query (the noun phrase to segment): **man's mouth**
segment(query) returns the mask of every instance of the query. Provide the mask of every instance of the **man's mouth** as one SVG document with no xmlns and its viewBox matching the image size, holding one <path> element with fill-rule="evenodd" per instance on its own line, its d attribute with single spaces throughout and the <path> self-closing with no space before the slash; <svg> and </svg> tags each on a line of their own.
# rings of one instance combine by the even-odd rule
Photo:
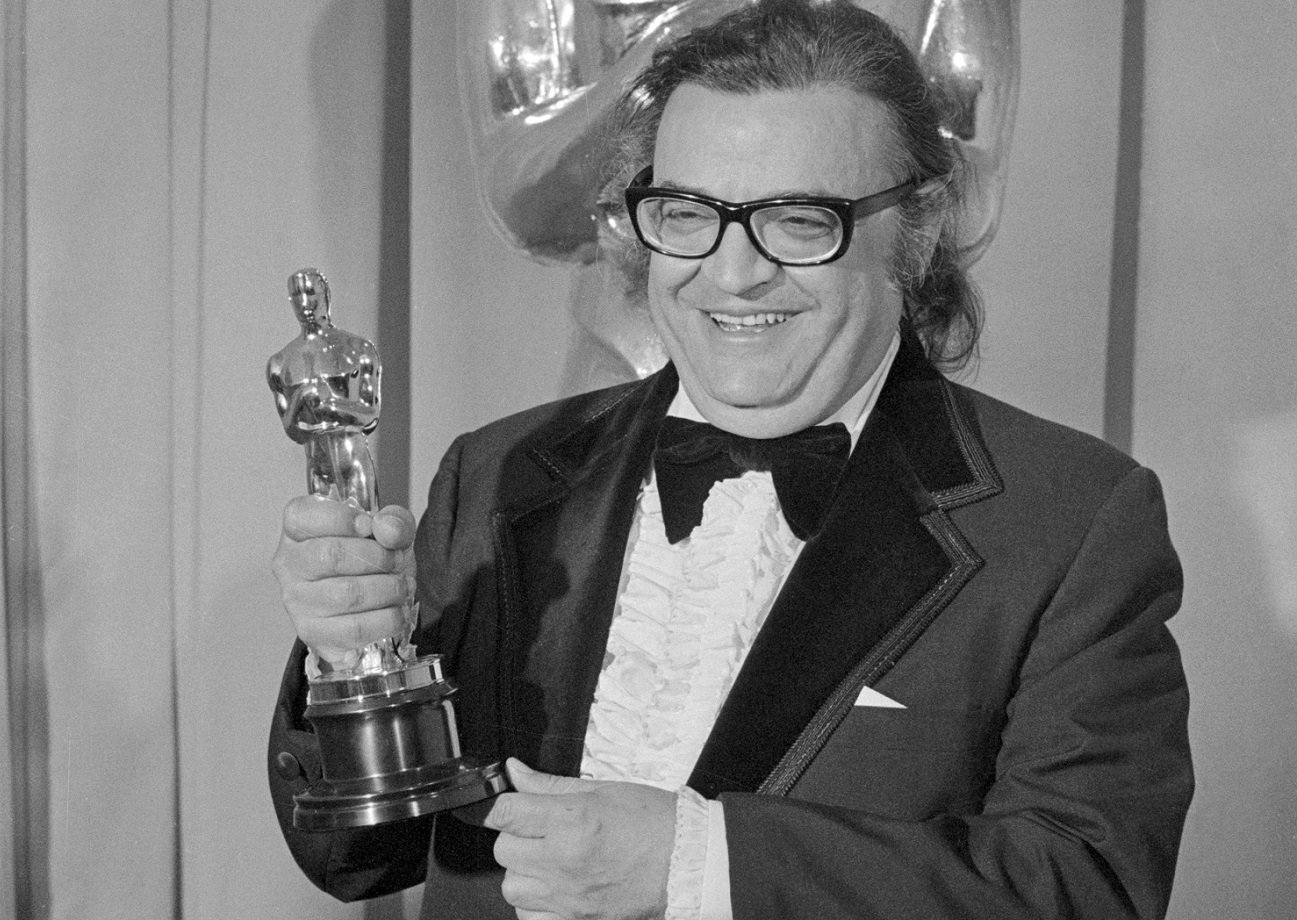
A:
<svg viewBox="0 0 1297 920">
<path fill-rule="evenodd" d="M 789 313 L 776 313 L 772 312 L 742 315 L 732 315 L 720 313 L 708 312 L 708 317 L 721 329 L 728 332 L 742 331 L 755 333 L 764 331 L 773 326 L 783 323 L 793 315 Z"/>
</svg>

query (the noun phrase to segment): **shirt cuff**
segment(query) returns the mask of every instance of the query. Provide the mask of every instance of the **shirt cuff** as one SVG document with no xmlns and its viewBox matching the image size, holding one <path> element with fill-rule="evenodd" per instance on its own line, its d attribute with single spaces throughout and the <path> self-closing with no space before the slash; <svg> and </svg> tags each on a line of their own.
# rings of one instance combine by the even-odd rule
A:
<svg viewBox="0 0 1297 920">
<path fill-rule="evenodd" d="M 670 861 L 667 890 L 668 902 L 664 920 L 732 920 L 730 901 L 727 843 L 725 832 L 722 806 L 719 802 L 709 801 L 690 788 L 684 787 L 677 792 L 675 839 Z"/>
<path fill-rule="evenodd" d="M 728 848 L 722 802 L 708 800 L 708 841 L 701 915 L 699 920 L 733 920 L 731 900 Z"/>
</svg>

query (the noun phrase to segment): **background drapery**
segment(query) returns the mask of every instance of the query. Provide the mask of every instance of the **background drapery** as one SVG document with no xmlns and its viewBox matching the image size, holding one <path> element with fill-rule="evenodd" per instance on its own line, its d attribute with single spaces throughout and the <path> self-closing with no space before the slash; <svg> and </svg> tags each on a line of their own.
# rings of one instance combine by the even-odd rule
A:
<svg viewBox="0 0 1297 920">
<path fill-rule="evenodd" d="M 420 505 L 438 458 L 455 433 L 556 393 L 567 337 L 568 267 L 534 265 L 496 239 L 477 208 L 456 84 L 453 4 L 210 0 L 3 0 L 3 168 L 2 177 L 3 458 L 5 751 L 0 768 L 0 918 L 414 917 L 409 899 L 343 906 L 314 890 L 293 867 L 270 812 L 262 757 L 269 710 L 291 633 L 268 568 L 283 502 L 303 488 L 302 455 L 282 434 L 262 377 L 265 359 L 296 334 L 283 283 L 290 272 L 313 263 L 331 277 L 338 324 L 379 340 L 388 372 L 379 453 L 385 498 Z M 1186 605 L 1173 626 L 1186 654 L 1200 785 L 1186 834 L 1172 918 L 1287 918 L 1297 897 L 1296 861 L 1297 668 L 1297 414 L 1290 279 L 1296 272 L 1297 10 L 1282 0 L 1237 4 L 1064 1 L 1021 8 L 1022 86 L 1001 233 L 974 273 L 986 296 L 989 322 L 975 385 L 1041 413 L 1123 443 L 1162 476 L 1187 577 Z"/>
</svg>

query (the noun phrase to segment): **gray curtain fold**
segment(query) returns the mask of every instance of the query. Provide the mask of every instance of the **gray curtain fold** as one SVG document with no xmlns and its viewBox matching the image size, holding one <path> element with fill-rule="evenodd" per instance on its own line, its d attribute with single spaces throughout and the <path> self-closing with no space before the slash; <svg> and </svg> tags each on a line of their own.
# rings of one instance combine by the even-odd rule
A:
<svg viewBox="0 0 1297 920">
<path fill-rule="evenodd" d="M 3 69 L 3 149 L 0 159 L 0 337 L 0 450 L 4 462 L 0 481 L 0 522 L 3 532 L 3 599 L 5 704 L 6 754 L 0 773 L 9 783 L 2 800 L 9 811 L 0 824 L 8 827 L 8 838 L 0 848 L 6 863 L 1 877 L 10 883 L 0 895 L 14 916 L 42 920 L 49 916 L 49 757 L 47 680 L 43 659 L 44 618 L 31 477 L 27 311 L 25 156 L 25 0 L 6 0 L 0 13 Z"/>
</svg>

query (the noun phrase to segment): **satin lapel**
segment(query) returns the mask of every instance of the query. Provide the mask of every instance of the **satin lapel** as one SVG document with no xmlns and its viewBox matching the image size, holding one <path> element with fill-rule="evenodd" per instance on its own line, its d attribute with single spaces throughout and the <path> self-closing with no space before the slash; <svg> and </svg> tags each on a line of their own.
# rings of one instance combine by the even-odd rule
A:
<svg viewBox="0 0 1297 920">
<path fill-rule="evenodd" d="M 993 494 L 1000 487 L 975 435 L 959 412 L 954 393 L 911 349 L 901 355 L 852 456 L 823 529 L 807 543 L 749 653 L 695 767 L 688 784 L 709 798 L 726 791 L 785 792 L 854 702 L 854 690 L 877 679 L 897 660 L 981 564 L 945 514 L 945 508 Z"/>
<path fill-rule="evenodd" d="M 548 471 L 553 484 L 495 512 L 494 521 L 501 605 L 501 666 L 499 670 L 499 700 L 507 751 L 545 772 L 574 775 L 579 771 L 588 714 L 603 657 L 637 494 L 647 470 L 657 431 L 677 384 L 671 368 L 624 392 L 616 402 L 599 405 L 589 416 L 563 426 L 527 448 L 530 460 Z"/>
</svg>

